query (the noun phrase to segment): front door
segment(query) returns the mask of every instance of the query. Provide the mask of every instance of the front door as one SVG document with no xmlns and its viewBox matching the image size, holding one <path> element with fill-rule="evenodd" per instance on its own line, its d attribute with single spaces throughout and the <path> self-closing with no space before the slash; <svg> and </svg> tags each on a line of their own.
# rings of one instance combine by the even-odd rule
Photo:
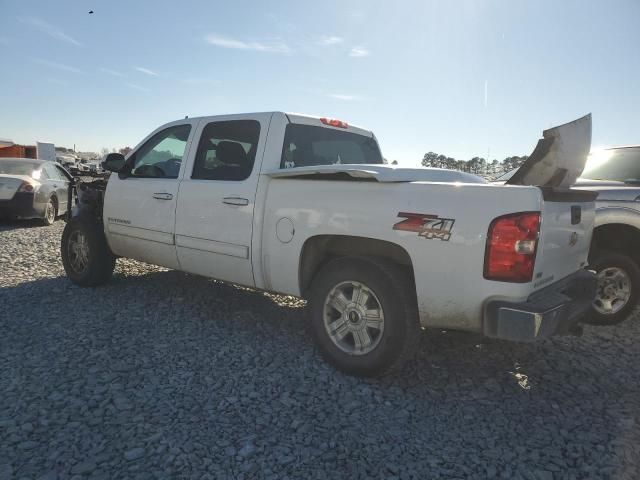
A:
<svg viewBox="0 0 640 480">
<path fill-rule="evenodd" d="M 190 136 L 195 128 L 194 122 L 186 120 L 154 133 L 128 157 L 123 173 L 111 175 L 106 191 L 104 209 L 104 224 L 110 247 L 114 253 L 118 255 L 172 268 L 179 268 L 175 246 L 175 213 L 177 201 L 179 178 L 184 167 L 182 159 L 186 157 Z"/>
<path fill-rule="evenodd" d="M 271 114 L 240 118 L 233 116 L 210 122 L 203 121 L 198 130 L 198 147 L 181 182 L 178 198 L 176 226 L 176 243 L 181 270 L 253 287 L 254 282 L 251 264 L 251 244 L 255 198 L 265 140 Z"/>
</svg>

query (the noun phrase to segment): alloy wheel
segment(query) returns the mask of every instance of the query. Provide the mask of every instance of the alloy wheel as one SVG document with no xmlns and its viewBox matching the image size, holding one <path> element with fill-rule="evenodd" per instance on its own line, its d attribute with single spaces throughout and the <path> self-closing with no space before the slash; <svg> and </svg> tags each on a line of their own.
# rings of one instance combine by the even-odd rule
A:
<svg viewBox="0 0 640 480">
<path fill-rule="evenodd" d="M 360 282 L 354 281 L 346 281 L 334 286 L 327 295 L 324 304 L 323 313 L 325 329 L 331 340 L 340 350 L 351 355 L 365 355 L 375 349 L 380 342 L 384 329 L 384 314 L 382 306 L 378 298 L 372 290 Z"/>
<path fill-rule="evenodd" d="M 602 270 L 597 274 L 598 286 L 596 297 L 593 304 L 595 310 L 599 313 L 605 315 L 613 315 L 617 313 L 625 307 L 631 297 L 631 280 L 626 271 L 618 267 L 610 267 Z"/>
</svg>

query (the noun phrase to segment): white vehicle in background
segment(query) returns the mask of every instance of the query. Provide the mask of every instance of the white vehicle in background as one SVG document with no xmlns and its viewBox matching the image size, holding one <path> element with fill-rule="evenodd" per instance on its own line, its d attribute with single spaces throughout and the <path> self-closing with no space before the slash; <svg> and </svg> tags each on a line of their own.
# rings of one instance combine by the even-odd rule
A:
<svg viewBox="0 0 640 480">
<path fill-rule="evenodd" d="M 595 276 L 584 269 L 593 227 L 595 194 L 567 189 L 581 172 L 590 146 L 591 116 L 545 132 L 517 185 L 495 186 L 475 176 L 448 170 L 397 168 L 385 165 L 373 132 L 335 120 L 275 112 L 184 119 L 157 128 L 126 157 L 109 153 L 103 167 L 113 172 L 108 179 L 75 185 L 79 200 L 63 233 L 61 252 L 66 273 L 76 285 L 95 286 L 109 281 L 118 255 L 255 288 L 308 298 L 311 332 L 323 356 L 335 366 L 351 374 L 372 375 L 387 373 L 411 357 L 423 326 L 470 331 L 508 340 L 529 341 L 580 330 L 576 325 L 595 297 Z"/>
</svg>

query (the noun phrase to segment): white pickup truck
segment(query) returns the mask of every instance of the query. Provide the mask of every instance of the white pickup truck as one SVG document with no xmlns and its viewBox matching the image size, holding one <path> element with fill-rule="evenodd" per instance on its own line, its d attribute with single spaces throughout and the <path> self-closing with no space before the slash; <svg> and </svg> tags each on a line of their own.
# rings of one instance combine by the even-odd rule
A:
<svg viewBox="0 0 640 480">
<path fill-rule="evenodd" d="M 573 331 L 595 296 L 595 276 L 585 269 L 594 220 L 594 194 L 567 189 L 580 174 L 590 148 L 591 116 L 546 131 L 515 185 L 492 185 L 473 175 L 447 170 L 398 168 L 385 165 L 373 132 L 337 120 L 275 112 L 183 119 L 159 127 L 126 156 L 111 153 L 103 164 L 110 178 L 75 185 L 75 204 L 62 237 L 61 253 L 66 273 L 75 284 L 94 287 L 108 281 L 120 256 L 254 288 L 308 298 L 310 331 L 322 355 L 333 365 L 351 374 L 376 375 L 391 371 L 408 359 L 417 345 L 421 328 L 434 327 L 470 331 L 504 339 L 528 341 Z"/>
</svg>

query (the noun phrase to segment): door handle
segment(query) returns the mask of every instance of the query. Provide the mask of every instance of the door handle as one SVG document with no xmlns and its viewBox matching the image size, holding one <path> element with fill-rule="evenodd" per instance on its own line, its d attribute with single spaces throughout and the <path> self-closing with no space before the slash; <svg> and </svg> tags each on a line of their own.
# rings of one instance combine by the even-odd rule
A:
<svg viewBox="0 0 640 480">
<path fill-rule="evenodd" d="M 173 195 L 169 193 L 155 193 L 151 196 L 153 196 L 153 198 L 161 200 L 171 200 L 173 197 Z"/>
<path fill-rule="evenodd" d="M 237 206 L 246 206 L 249 204 L 249 200 L 245 198 L 235 197 L 227 197 L 223 198 L 223 200 L 224 205 L 225 204 Z"/>
</svg>

